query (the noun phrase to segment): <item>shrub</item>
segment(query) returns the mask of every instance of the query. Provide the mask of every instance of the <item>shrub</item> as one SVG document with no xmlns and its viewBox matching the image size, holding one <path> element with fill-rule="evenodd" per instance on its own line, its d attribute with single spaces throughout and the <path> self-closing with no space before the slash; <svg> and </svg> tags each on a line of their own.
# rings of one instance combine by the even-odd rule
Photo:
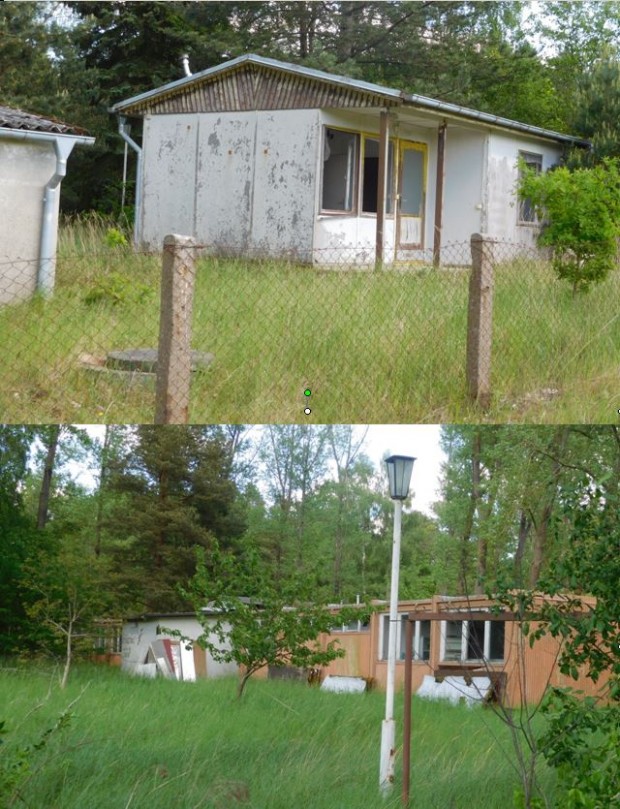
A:
<svg viewBox="0 0 620 809">
<path fill-rule="evenodd" d="M 560 167 L 543 174 L 537 174 L 522 163 L 522 176 L 518 190 L 519 197 L 530 201 L 543 221 L 543 227 L 537 243 L 542 246 L 550 246 L 553 250 L 553 267 L 559 278 L 568 280 L 573 286 L 573 292 L 588 291 L 591 285 L 604 280 L 617 262 L 617 238 L 620 233 L 620 174 L 617 161 L 607 160 L 593 168 L 580 168 L 572 171 L 566 167 Z"/>
</svg>

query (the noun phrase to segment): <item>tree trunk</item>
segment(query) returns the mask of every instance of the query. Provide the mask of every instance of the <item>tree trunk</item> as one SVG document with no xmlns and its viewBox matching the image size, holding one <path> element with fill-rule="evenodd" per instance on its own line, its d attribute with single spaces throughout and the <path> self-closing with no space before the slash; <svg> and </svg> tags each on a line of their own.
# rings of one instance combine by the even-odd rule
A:
<svg viewBox="0 0 620 809">
<path fill-rule="evenodd" d="M 469 554 L 470 544 L 473 532 L 474 519 L 480 496 L 480 474 L 481 464 L 480 460 L 481 448 L 481 437 L 480 430 L 476 430 L 473 437 L 471 454 L 472 472 L 472 486 L 469 505 L 466 517 L 464 529 L 461 540 L 461 548 L 459 578 L 459 583 L 461 594 L 466 595 L 471 585 L 469 581 Z M 480 554 L 487 552 L 479 546 L 478 551 L 480 565 Z"/>
<path fill-rule="evenodd" d="M 72 637 L 73 621 L 70 619 L 67 627 L 66 654 L 66 659 L 60 686 L 61 690 L 65 688 L 67 684 L 72 661 Z"/>
<path fill-rule="evenodd" d="M 109 449 L 111 428 L 107 424 L 105 428 L 104 443 L 102 449 L 102 453 L 99 486 L 97 496 L 97 507 L 95 537 L 95 555 L 99 558 L 101 551 L 102 518 L 103 510 L 103 491 L 108 468 L 108 455 Z"/>
<path fill-rule="evenodd" d="M 561 426 L 554 432 L 548 452 L 554 460 L 552 462 L 551 476 L 546 489 L 546 497 L 538 523 L 535 525 L 533 555 L 529 586 L 534 588 L 537 584 L 544 561 L 547 545 L 548 530 L 557 495 L 557 490 L 562 471 L 561 456 L 566 446 L 570 428 L 566 426 Z"/>
<path fill-rule="evenodd" d="M 517 548 L 515 553 L 514 562 L 514 575 L 516 584 L 521 587 L 523 580 L 523 576 L 522 565 L 527 539 L 529 535 L 531 527 L 531 522 L 526 513 L 522 508 L 520 514 L 518 538 Z"/>
<path fill-rule="evenodd" d="M 44 528 L 48 520 L 49 505 L 51 490 L 51 484 L 59 438 L 61 428 L 59 424 L 50 427 L 49 438 L 39 498 L 37 518 L 37 527 L 40 531 Z"/>
</svg>

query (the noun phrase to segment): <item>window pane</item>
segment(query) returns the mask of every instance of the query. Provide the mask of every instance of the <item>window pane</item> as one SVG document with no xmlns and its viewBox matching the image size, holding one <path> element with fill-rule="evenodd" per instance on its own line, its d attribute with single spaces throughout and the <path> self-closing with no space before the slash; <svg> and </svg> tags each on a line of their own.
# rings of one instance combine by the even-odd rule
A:
<svg viewBox="0 0 620 809">
<path fill-rule="evenodd" d="M 418 659 L 427 661 L 430 660 L 430 635 L 431 621 L 420 621 L 420 643 L 418 651 Z"/>
<path fill-rule="evenodd" d="M 362 208 L 363 212 L 370 213 L 377 213 L 378 188 L 379 141 L 366 138 L 364 142 L 364 152 L 363 169 Z"/>
<path fill-rule="evenodd" d="M 519 201 L 519 221 L 529 223 L 535 223 L 537 220 L 535 209 L 530 199 L 525 198 Z M 520 159 L 524 161 L 528 169 L 532 170 L 537 174 L 542 172 L 542 155 L 520 152 L 519 155 Z M 522 172 L 520 172 L 520 179 L 522 176 Z"/>
<path fill-rule="evenodd" d="M 326 210 L 352 211 L 355 191 L 355 172 L 357 161 L 357 147 L 358 135 L 326 128 L 324 142 L 323 166 L 322 208 Z"/>
<path fill-rule="evenodd" d="M 378 139 L 364 138 L 364 151 L 362 181 L 362 211 L 366 213 L 376 213 L 378 205 L 378 176 L 379 154 L 379 143 Z M 394 153 L 394 144 L 390 140 L 388 150 L 386 213 L 393 213 L 393 175 Z"/>
<path fill-rule="evenodd" d="M 467 659 L 474 660 L 482 659 L 484 656 L 484 643 L 485 621 L 469 621 L 468 628 Z"/>
<path fill-rule="evenodd" d="M 390 624 L 389 615 L 382 616 L 383 622 L 382 645 L 382 659 L 387 661 L 388 657 L 389 626 Z"/>
<path fill-rule="evenodd" d="M 444 660 L 461 660 L 462 627 L 462 621 L 446 621 L 446 628 L 445 649 Z"/>
<path fill-rule="evenodd" d="M 490 628 L 491 632 L 490 643 L 490 660 L 504 660 L 504 652 L 505 626 L 504 622 L 494 621 L 496 622 L 491 622 Z"/>
<path fill-rule="evenodd" d="M 403 154 L 402 181 L 402 186 L 400 210 L 401 214 L 422 217 L 424 170 L 424 153 L 420 150 L 410 148 L 405 150 Z"/>
</svg>

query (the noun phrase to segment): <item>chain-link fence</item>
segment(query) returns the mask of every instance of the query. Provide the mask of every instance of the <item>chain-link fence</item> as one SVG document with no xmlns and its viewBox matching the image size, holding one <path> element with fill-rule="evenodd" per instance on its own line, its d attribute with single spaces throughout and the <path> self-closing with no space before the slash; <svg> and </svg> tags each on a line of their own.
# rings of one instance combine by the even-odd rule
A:
<svg viewBox="0 0 620 809">
<path fill-rule="evenodd" d="M 183 245 L 168 245 L 168 270 L 162 257 L 137 253 L 123 246 L 102 251 L 62 252 L 57 260 L 55 292 L 47 300 L 34 295 L 30 280 L 20 289 L 19 278 L 33 278 L 24 263 L 0 265 L 0 335 L 3 351 L 0 405 L 4 422 L 148 422 L 157 421 L 188 419 L 195 422 L 407 422 L 611 420 L 620 406 L 617 382 L 620 333 L 615 303 L 620 282 L 617 271 L 586 295 L 573 295 L 570 286 L 556 279 L 549 264 L 537 252 L 506 244 L 482 245 L 477 251 L 489 259 L 472 272 L 472 246 L 467 243 L 443 245 L 440 257 L 424 251 L 377 267 L 372 249 L 328 250 L 276 259 L 260 251 L 246 251 L 241 259 L 225 246 Z M 184 374 L 184 357 L 191 344 L 191 372 Z M 492 345 L 487 341 L 491 308 L 493 313 Z"/>
</svg>

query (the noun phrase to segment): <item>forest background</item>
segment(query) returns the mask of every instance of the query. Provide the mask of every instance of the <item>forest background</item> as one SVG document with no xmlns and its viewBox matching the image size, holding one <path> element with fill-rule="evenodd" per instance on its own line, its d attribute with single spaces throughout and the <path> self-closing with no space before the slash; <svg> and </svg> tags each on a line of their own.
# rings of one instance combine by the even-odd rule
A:
<svg viewBox="0 0 620 809">
<path fill-rule="evenodd" d="M 216 548 L 235 557 L 255 548 L 276 588 L 301 577 L 318 602 L 346 603 L 388 598 L 394 513 L 382 464 L 373 464 L 364 452 L 365 430 L 347 425 L 277 425 L 258 431 L 244 426 L 107 426 L 101 441 L 80 427 L 3 425 L 0 431 L 0 654 L 60 650 L 53 628 L 54 610 L 65 617 L 69 603 L 82 620 L 190 608 L 179 592 L 196 571 L 196 549 L 203 549 L 208 566 Z M 575 536 L 575 511 L 601 502 L 605 518 L 617 525 L 620 478 L 620 428 L 614 425 L 510 426 L 442 426 L 441 444 L 445 454 L 439 497 L 430 516 L 415 510 L 415 499 L 406 505 L 403 521 L 400 597 L 407 598 L 482 592 L 494 587 L 536 587 L 552 567 L 585 541 Z M 609 547 L 611 533 L 603 532 L 597 540 L 602 547 Z M 580 581 L 564 582 L 579 592 Z"/>
<path fill-rule="evenodd" d="M 592 138 L 595 159 L 620 155 L 618 128 L 620 101 L 620 71 L 618 64 L 620 5 L 612 1 L 557 2 L 546 0 L 531 2 L 325 2 L 10 2 L 0 4 L 0 104 L 59 119 L 84 128 L 97 138 L 94 148 L 77 152 L 71 159 L 73 167 L 63 184 L 62 207 L 68 214 L 92 210 L 131 218 L 131 206 L 121 211 L 123 144 L 108 108 L 114 103 L 182 77 L 181 56 L 188 53 L 192 71 L 197 72 L 249 51 L 457 103 L 530 124 Z"/>
</svg>

